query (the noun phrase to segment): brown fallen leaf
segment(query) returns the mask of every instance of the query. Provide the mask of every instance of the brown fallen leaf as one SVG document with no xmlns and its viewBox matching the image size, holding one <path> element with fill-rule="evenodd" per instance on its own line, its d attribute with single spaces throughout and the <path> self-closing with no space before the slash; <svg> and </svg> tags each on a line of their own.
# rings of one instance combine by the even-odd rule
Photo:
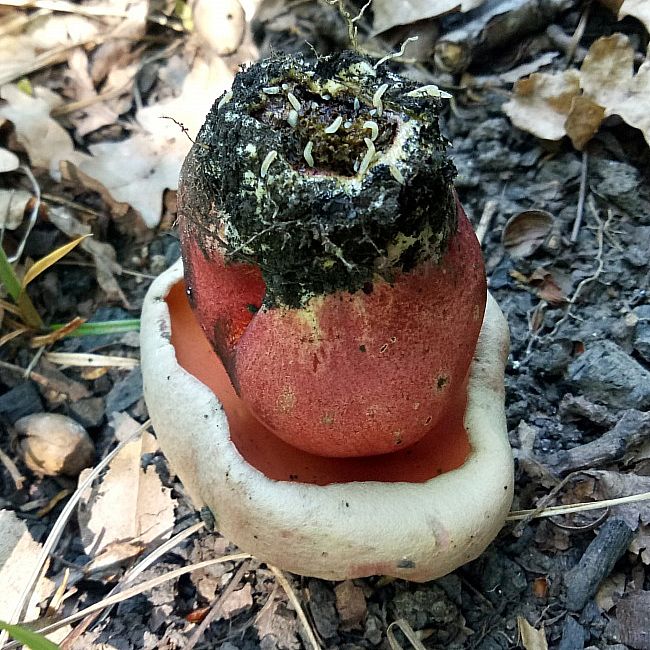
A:
<svg viewBox="0 0 650 650">
<path fill-rule="evenodd" d="M 608 37 L 601 37 L 592 44 L 582 64 L 580 71 L 570 70 L 555 74 L 537 73 L 517 82 L 514 87 L 514 95 L 504 106 L 504 111 L 516 126 L 544 139 L 557 140 L 568 134 L 577 149 L 582 149 L 600 127 L 602 120 L 611 115 L 618 115 L 629 125 L 640 130 L 650 145 L 650 111 L 646 110 L 650 102 L 650 62 L 645 61 L 634 74 L 634 50 L 625 34 L 616 33 Z"/>
<path fill-rule="evenodd" d="M 95 556 L 114 543 L 133 542 L 145 545 L 155 540 L 164 540 L 170 536 L 174 523 L 174 500 L 171 496 L 171 490 L 163 486 L 155 466 L 142 467 L 142 455 L 157 450 L 157 440 L 149 433 L 145 432 L 141 437 L 126 445 L 114 458 L 100 481 L 81 496 L 78 514 L 82 544 L 88 556 Z M 137 422 L 124 413 L 115 419 L 116 439 L 125 438 L 140 426 Z M 84 472 L 78 480 L 84 481 Z"/>
<path fill-rule="evenodd" d="M 545 301 L 554 306 L 559 306 L 568 302 L 568 297 L 556 280 L 552 272 L 546 269 L 540 267 L 531 274 L 528 279 L 529 284 L 534 287 L 535 293 L 540 299 Z"/>
<path fill-rule="evenodd" d="M 242 588 L 231 592 L 221 604 L 222 617 L 227 620 L 251 608 L 253 604 L 252 592 L 250 583 L 246 583 Z"/>
<path fill-rule="evenodd" d="M 25 524 L 13 512 L 6 510 L 0 510 L 0 583 L 2 587 L 0 591 L 0 620 L 8 621 L 11 617 L 19 597 L 27 583 L 37 564 L 42 545 L 34 541 Z M 31 597 L 27 612 L 27 619 L 31 620 L 39 616 L 39 609 L 36 604 L 53 594 L 54 588 L 52 581 L 47 578 L 42 578 L 38 583 L 34 592 Z"/>
<path fill-rule="evenodd" d="M 4 118 L 13 123 L 18 141 L 26 150 L 32 166 L 47 169 L 56 180 L 60 178 L 58 167 L 61 160 L 74 161 L 78 164 L 88 156 L 75 150 L 71 137 L 65 129 L 50 116 L 51 109 L 61 104 L 61 98 L 54 93 L 43 88 L 35 88 L 33 97 L 21 91 L 16 85 L 7 84 L 0 87 L 0 99 L 6 100 L 6 104 L 0 107 L 0 118 Z"/>
<path fill-rule="evenodd" d="M 650 144 L 650 77 L 650 61 L 645 61 L 634 75 L 634 50 L 627 36 L 617 33 L 609 37 L 602 37 L 593 43 L 582 65 L 580 73 L 582 90 L 605 109 L 605 116 L 618 115 L 629 125 L 642 131 L 646 141 Z"/>
<path fill-rule="evenodd" d="M 510 256 L 517 258 L 529 257 L 543 244 L 553 227 L 555 219 L 549 212 L 540 210 L 526 210 L 512 217 L 506 222 L 502 234 L 502 244 Z"/>
<path fill-rule="evenodd" d="M 543 139 L 552 140 L 560 140 L 566 133 L 565 124 L 571 110 L 574 97 L 580 93 L 580 79 L 578 71 L 570 69 L 558 74 L 544 73 L 535 73 L 526 78 L 518 80 L 514 86 L 514 96 L 503 107 L 504 111 L 512 121 L 514 125 Z"/>
<path fill-rule="evenodd" d="M 197 57 L 178 97 L 139 110 L 136 115 L 135 134 L 126 140 L 89 145 L 92 156 L 86 157 L 78 163 L 71 158 L 71 165 L 63 167 L 67 178 L 71 176 L 73 167 L 78 171 L 77 178 L 82 182 L 89 177 L 102 185 L 115 202 L 130 205 L 141 214 L 146 224 L 151 227 L 160 221 L 163 192 L 167 189 L 177 189 L 178 177 L 182 163 L 203 121 L 215 98 L 230 87 L 233 75 L 230 69 L 222 59 L 214 57 L 207 61 Z M 187 130 L 186 135 L 179 124 Z"/>
<path fill-rule="evenodd" d="M 526 650 L 548 650 L 548 646 L 544 629 L 543 627 L 539 630 L 535 628 L 524 618 L 520 616 L 517 616 L 517 625 L 521 643 Z"/>
<path fill-rule="evenodd" d="M 639 590 L 627 595 L 617 606 L 617 615 L 620 641 L 624 644 L 637 650 L 650 650 L 650 629 L 648 626 L 648 613 L 650 610 L 650 591 Z"/>
<path fill-rule="evenodd" d="M 268 606 L 265 605 L 256 618 L 254 624 L 261 643 L 267 637 L 272 637 L 275 643 L 274 645 L 280 650 L 297 650 L 302 646 L 299 640 L 297 619 L 294 612 L 290 612 L 282 601 L 277 600 L 272 593 Z"/>
<path fill-rule="evenodd" d="M 116 261 L 116 252 L 110 244 L 88 237 L 81 242 L 80 247 L 91 255 L 96 268 L 96 275 L 98 284 L 106 294 L 109 301 L 120 301 L 127 309 L 131 306 L 118 284 L 115 275 L 119 275 L 122 271 L 121 267 Z M 69 237 L 91 234 L 90 226 L 85 225 L 75 218 L 69 210 L 63 206 L 50 206 L 48 210 L 48 220 Z"/>
</svg>

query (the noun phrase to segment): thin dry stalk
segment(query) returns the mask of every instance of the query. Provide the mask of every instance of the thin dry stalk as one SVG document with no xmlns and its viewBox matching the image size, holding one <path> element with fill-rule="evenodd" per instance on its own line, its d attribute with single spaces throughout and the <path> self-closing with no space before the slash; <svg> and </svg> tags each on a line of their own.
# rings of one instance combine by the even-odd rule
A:
<svg viewBox="0 0 650 650">
<path fill-rule="evenodd" d="M 307 618 L 300 602 L 295 592 L 292 588 L 289 582 L 282 571 L 278 568 L 268 563 L 268 567 L 275 576 L 278 582 L 285 592 L 290 601 L 294 607 L 298 617 L 302 624 L 308 639 L 311 645 L 313 650 L 320 650 L 320 645 L 312 628 Z"/>
<path fill-rule="evenodd" d="M 200 640 L 208 627 L 222 612 L 224 602 L 240 583 L 244 574 L 249 568 L 249 561 L 244 561 L 221 594 L 214 599 L 210 606 L 210 610 L 194 632 L 185 646 L 184 650 L 192 650 Z"/>
<path fill-rule="evenodd" d="M 497 212 L 499 202 L 495 200 L 488 200 L 485 204 L 479 223 L 476 229 L 476 236 L 480 244 L 482 245 L 485 237 L 490 228 L 493 219 Z"/>
<path fill-rule="evenodd" d="M 5 467 L 15 485 L 17 490 L 21 490 L 26 480 L 22 475 L 13 461 L 1 448 L 0 450 L 0 461 Z"/>
<path fill-rule="evenodd" d="M 394 630 L 395 627 L 399 628 L 415 650 L 425 650 L 425 647 L 417 636 L 415 632 L 406 620 L 402 619 L 397 619 L 390 624 L 387 629 L 387 639 L 392 650 L 403 650 L 402 647 L 395 637 Z"/>
<path fill-rule="evenodd" d="M 591 502 L 586 502 L 549 507 L 537 512 L 537 509 L 527 510 L 511 511 L 505 521 L 517 521 L 529 518 L 531 513 L 536 513 L 533 518 L 545 518 L 565 514 L 572 514 L 578 512 L 583 512 L 632 503 L 636 503 L 650 500 L 650 492 L 646 492 L 635 495 Z"/>
<path fill-rule="evenodd" d="M 127 368 L 136 368 L 139 364 L 139 360 L 134 358 L 97 354 L 49 352 L 43 356 L 48 361 L 59 365 L 77 367 L 104 367 Z"/>
</svg>

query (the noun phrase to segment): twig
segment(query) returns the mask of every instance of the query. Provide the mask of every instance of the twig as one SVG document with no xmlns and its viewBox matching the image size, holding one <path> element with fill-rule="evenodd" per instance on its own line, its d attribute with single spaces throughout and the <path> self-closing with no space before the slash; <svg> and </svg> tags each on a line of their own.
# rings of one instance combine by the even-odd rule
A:
<svg viewBox="0 0 650 650">
<path fill-rule="evenodd" d="M 566 53 L 566 61 L 567 65 L 571 63 L 580 42 L 584 34 L 590 14 L 591 4 L 588 4 L 581 16 L 579 22 L 567 48 Z"/>
<path fill-rule="evenodd" d="M 72 515 L 83 492 L 89 487 L 99 474 L 111 461 L 124 446 L 141 435 L 143 431 L 150 426 L 151 421 L 147 419 L 133 434 L 117 445 L 115 449 L 104 458 L 88 475 L 76 490 L 60 514 L 42 548 L 32 573 L 21 593 L 11 617 L 9 623 L 14 624 L 20 622 L 25 608 L 41 574 L 42 569 L 59 540 L 71 515 Z M 8 635 L 4 630 L 0 635 L 0 650 L 5 647 Z"/>
<path fill-rule="evenodd" d="M 592 502 L 585 502 L 549 507 L 535 514 L 533 518 L 546 518 L 564 514 L 571 514 L 577 512 L 583 512 L 632 503 L 637 503 L 650 500 L 650 491 L 638 494 Z M 511 511 L 506 518 L 506 521 L 519 521 L 528 518 L 531 512 L 534 513 L 537 509 L 525 510 Z"/>
<path fill-rule="evenodd" d="M 15 485 L 17 490 L 21 490 L 24 484 L 26 479 L 21 474 L 17 467 L 11 458 L 0 448 L 0 461 L 5 467 Z"/>
<path fill-rule="evenodd" d="M 36 222 L 41 204 L 41 194 L 40 187 L 29 167 L 21 164 L 20 169 L 28 178 L 31 184 L 35 197 L 35 201 L 32 207 L 27 227 L 22 237 L 15 254 L 7 258 L 11 264 L 16 263 L 21 257 L 28 238 Z"/>
<path fill-rule="evenodd" d="M 194 632 L 185 646 L 184 650 L 192 650 L 197 644 L 208 627 L 222 611 L 224 602 L 239 584 L 245 572 L 248 570 L 250 562 L 244 561 L 221 594 L 214 599 L 210 606 L 210 610 Z"/>
<path fill-rule="evenodd" d="M 588 155 L 586 151 L 583 151 L 579 193 L 575 219 L 570 239 L 571 243 L 575 243 L 577 240 L 582 221 L 586 194 L 588 162 Z"/>
<path fill-rule="evenodd" d="M 273 565 L 267 564 L 268 567 L 275 576 L 278 582 L 285 592 L 290 601 L 294 607 L 298 617 L 302 624 L 308 639 L 311 645 L 313 650 L 320 650 L 320 645 L 311 627 L 300 602 L 296 594 L 282 571 Z"/>
<path fill-rule="evenodd" d="M 488 200 L 485 204 L 479 223 L 476 229 L 476 236 L 480 244 L 483 244 L 484 239 L 490 227 L 499 205 L 499 202 L 495 200 Z"/>
</svg>

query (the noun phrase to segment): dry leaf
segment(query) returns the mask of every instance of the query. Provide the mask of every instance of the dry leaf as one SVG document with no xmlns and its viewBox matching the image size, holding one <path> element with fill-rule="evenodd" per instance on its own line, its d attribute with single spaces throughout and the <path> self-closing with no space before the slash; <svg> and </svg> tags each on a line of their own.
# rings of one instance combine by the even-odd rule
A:
<svg viewBox="0 0 650 650">
<path fill-rule="evenodd" d="M 518 80 L 514 86 L 515 95 L 502 108 L 516 126 L 542 139 L 559 140 L 566 134 L 565 123 L 570 112 L 574 97 L 580 93 L 580 80 L 579 73 L 575 70 L 567 70 L 559 74 L 541 73 L 535 73 L 524 79 Z"/>
<path fill-rule="evenodd" d="M 94 238 L 87 238 L 81 242 L 80 247 L 92 256 L 95 265 L 98 284 L 106 294 L 109 301 L 120 301 L 126 308 L 130 306 L 116 279 L 114 274 L 121 274 L 121 267 L 116 261 L 116 252 L 110 244 L 98 241 Z M 85 225 L 75 218 L 67 208 L 58 206 L 50 206 L 48 212 L 48 220 L 70 237 L 90 234 L 91 230 L 90 226 Z"/>
<path fill-rule="evenodd" d="M 609 37 L 602 37 L 593 43 L 581 67 L 581 85 L 585 93 L 593 97 L 596 102 L 605 108 L 605 116 L 617 114 L 629 125 L 642 131 L 646 141 L 650 144 L 650 68 L 650 62 L 647 61 L 641 65 L 636 75 L 634 73 L 634 51 L 626 35 L 614 34 Z"/>
<path fill-rule="evenodd" d="M 33 198 L 30 192 L 23 190 L 14 190 L 0 189 L 0 227 L 10 230 L 18 228 L 22 223 L 27 205 Z"/>
<path fill-rule="evenodd" d="M 617 608 L 617 615 L 620 641 L 628 647 L 638 650 L 650 650 L 650 629 L 648 625 L 648 613 L 650 609 L 650 592 L 640 589 L 629 594 L 620 602 Z"/>
<path fill-rule="evenodd" d="M 163 192 L 167 189 L 177 189 L 179 172 L 183 161 L 191 145 L 191 141 L 178 124 L 167 118 L 171 117 L 186 128 L 190 137 L 195 137 L 215 98 L 230 86 L 233 75 L 224 61 L 216 57 L 207 62 L 197 57 L 192 71 L 188 74 L 179 97 L 140 110 L 135 117 L 142 131 L 121 142 L 108 142 L 89 146 L 92 156 L 75 165 L 81 173 L 79 179 L 90 177 L 102 184 L 116 202 L 129 204 L 140 213 L 148 226 L 153 227 L 160 221 Z M 69 177 L 71 172 L 68 166 L 64 174 Z"/>
<path fill-rule="evenodd" d="M 530 256 L 543 244 L 553 227 L 555 220 L 551 213 L 541 210 L 526 210 L 510 218 L 505 225 L 502 234 L 502 244 L 509 255 L 515 258 L 524 258 Z"/>
<path fill-rule="evenodd" d="M 588 96 L 582 95 L 573 98 L 571 108 L 566 120 L 565 125 L 566 132 L 575 148 L 581 151 L 584 147 L 598 131 L 605 116 L 605 109 Z"/>
<path fill-rule="evenodd" d="M 579 71 L 569 70 L 556 74 L 538 73 L 517 82 L 514 87 L 515 94 L 504 106 L 504 110 L 516 126 L 544 139 L 557 140 L 568 134 L 575 147 L 580 150 L 598 130 L 603 119 L 611 115 L 618 115 L 629 125 L 642 131 L 646 140 L 650 145 L 650 111 L 646 110 L 650 103 L 650 62 L 643 63 L 634 75 L 634 50 L 624 34 L 615 34 L 609 37 L 602 37 L 592 44 Z"/>
<path fill-rule="evenodd" d="M 80 500 L 79 509 L 79 520 L 82 543 L 87 554 L 94 557 L 114 543 L 135 542 L 145 545 L 155 540 L 159 541 L 169 537 L 174 524 L 174 501 L 171 496 L 171 490 L 163 486 L 154 465 L 142 468 L 142 455 L 157 449 L 157 442 L 151 434 L 145 432 L 141 438 L 128 443 L 111 462 L 106 472 L 96 485 L 86 491 Z M 140 425 L 125 414 L 116 426 L 116 438 L 128 436 Z M 85 476 L 81 473 L 80 482 Z"/>
<path fill-rule="evenodd" d="M 84 43 L 98 35 L 100 26 L 83 16 L 74 14 L 54 14 L 50 13 L 36 18 L 28 23 L 20 34 L 4 34 L 0 39 L 0 84 L 16 79 L 31 71 L 39 55 L 52 50 L 73 46 L 78 43 Z"/>
<path fill-rule="evenodd" d="M 450 12 L 459 10 L 465 13 L 483 4 L 484 0 L 373 0 L 372 9 L 374 14 L 373 33 L 380 33 L 399 25 L 407 25 L 422 20 L 438 17 Z"/>
<path fill-rule="evenodd" d="M 41 545 L 34 541 L 23 522 L 13 512 L 6 510 L 0 510 L 0 583 L 2 587 L 0 591 L 0 620 L 6 621 L 10 619 L 20 595 L 36 567 Z M 35 619 L 39 614 L 38 603 L 52 594 L 54 587 L 52 582 L 47 577 L 39 581 L 31 598 L 27 613 L 27 620 Z"/>
<path fill-rule="evenodd" d="M 60 98 L 50 91 L 38 88 L 34 90 L 36 97 L 23 93 L 16 85 L 8 84 L 0 87 L 0 98 L 6 100 L 7 104 L 0 107 L 0 116 L 12 122 L 15 128 L 17 140 L 25 149 L 33 166 L 47 169 L 55 179 L 59 179 L 58 165 L 60 160 L 69 160 L 79 162 L 88 156 L 74 150 L 73 142 L 66 130 L 49 116 L 52 108 L 60 103 Z"/>
<path fill-rule="evenodd" d="M 548 650 L 548 646 L 545 635 L 544 628 L 537 630 L 524 618 L 520 616 L 517 616 L 517 622 L 518 630 L 522 644 L 526 650 Z"/>
<path fill-rule="evenodd" d="M 528 281 L 530 285 L 534 287 L 536 295 L 541 299 L 554 306 L 565 304 L 568 300 L 567 296 L 556 280 L 552 272 L 543 268 L 538 268 L 529 276 Z"/>
<path fill-rule="evenodd" d="M 596 604 L 605 612 L 611 610 L 621 598 L 625 592 L 626 582 L 626 577 L 624 573 L 620 572 L 616 572 L 611 574 L 603 580 L 599 587 L 595 597 Z"/>
<path fill-rule="evenodd" d="M 17 156 L 12 152 L 0 146 L 0 173 L 4 173 L 14 171 L 19 168 L 20 162 Z"/>
</svg>

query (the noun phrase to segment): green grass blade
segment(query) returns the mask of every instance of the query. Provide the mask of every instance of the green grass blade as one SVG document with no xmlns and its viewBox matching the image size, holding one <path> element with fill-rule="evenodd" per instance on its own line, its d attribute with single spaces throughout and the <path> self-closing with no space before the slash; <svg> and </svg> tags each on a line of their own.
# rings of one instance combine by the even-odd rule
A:
<svg viewBox="0 0 650 650">
<path fill-rule="evenodd" d="M 126 319 L 121 320 L 94 322 L 88 322 L 83 324 L 68 335 L 69 337 L 126 333 L 130 331 L 138 331 L 140 328 L 140 319 Z M 55 331 L 61 328 L 65 324 L 54 324 L 50 326 L 51 330 Z"/>
<path fill-rule="evenodd" d="M 41 635 L 26 628 L 19 625 L 10 625 L 0 621 L 0 630 L 4 630 L 15 640 L 23 644 L 33 650 L 59 650 L 59 646 Z"/>
<path fill-rule="evenodd" d="M 21 284 L 2 247 L 0 247 L 0 280 L 5 287 L 10 297 L 15 301 L 17 301 L 21 292 Z"/>
</svg>

